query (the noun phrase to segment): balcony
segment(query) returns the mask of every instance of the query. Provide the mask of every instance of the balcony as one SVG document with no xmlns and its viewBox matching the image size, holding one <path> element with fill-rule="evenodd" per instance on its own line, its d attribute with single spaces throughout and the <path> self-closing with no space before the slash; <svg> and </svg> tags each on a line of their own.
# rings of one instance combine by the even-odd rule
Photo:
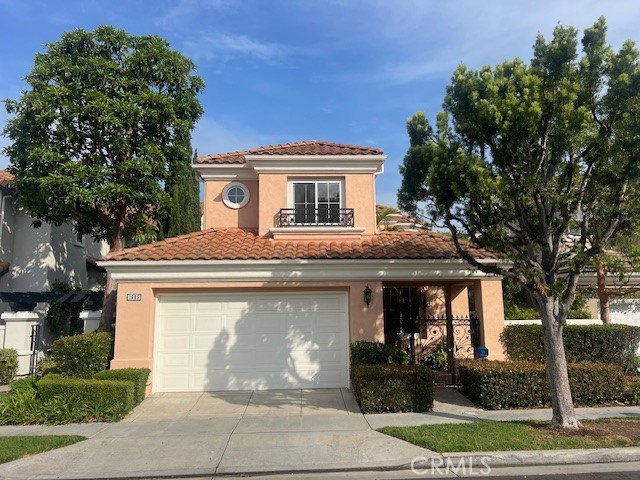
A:
<svg viewBox="0 0 640 480">
<path fill-rule="evenodd" d="M 276 216 L 275 222 L 277 228 L 296 227 L 354 227 L 354 208 L 341 208 L 325 207 L 316 209 L 310 208 L 289 208 L 281 209 Z"/>
</svg>

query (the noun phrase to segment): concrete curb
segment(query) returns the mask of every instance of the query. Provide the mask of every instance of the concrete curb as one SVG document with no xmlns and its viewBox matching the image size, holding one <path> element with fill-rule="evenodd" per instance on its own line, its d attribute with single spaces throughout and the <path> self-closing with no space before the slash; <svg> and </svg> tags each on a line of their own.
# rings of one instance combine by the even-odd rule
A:
<svg viewBox="0 0 640 480">
<path fill-rule="evenodd" d="M 132 480 L 147 478 L 155 478 L 160 479 L 216 476 L 221 477 L 242 475 L 294 474 L 329 473 L 367 471 L 388 471 L 409 470 L 413 467 L 419 470 L 438 468 L 445 469 L 465 468 L 478 470 L 488 467 L 516 467 L 531 466 L 629 462 L 640 461 L 640 447 L 624 447 L 623 448 L 597 449 L 549 450 L 486 452 L 454 452 L 414 458 L 392 463 L 371 462 L 364 464 L 327 464 L 323 466 L 315 465 L 294 468 L 290 466 L 240 467 L 225 467 L 216 469 L 154 470 L 88 476 L 80 475 L 67 476 L 49 475 L 18 475 L 5 478 L 19 480 L 105 480 L 109 479 Z"/>
</svg>

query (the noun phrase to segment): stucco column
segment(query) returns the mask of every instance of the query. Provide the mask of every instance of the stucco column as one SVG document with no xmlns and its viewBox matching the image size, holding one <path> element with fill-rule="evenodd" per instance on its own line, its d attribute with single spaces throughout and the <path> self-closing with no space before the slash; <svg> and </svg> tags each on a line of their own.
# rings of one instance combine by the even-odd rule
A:
<svg viewBox="0 0 640 480">
<path fill-rule="evenodd" d="M 17 375 L 29 375 L 31 359 L 34 352 L 39 355 L 37 344 L 34 351 L 32 348 L 32 327 L 41 323 L 41 314 L 31 311 L 21 311 L 19 312 L 6 312 L 2 313 L 1 317 L 5 322 L 4 348 L 16 349 L 18 356 L 19 365 Z"/>
<path fill-rule="evenodd" d="M 475 305 L 479 323 L 480 343 L 489 349 L 489 360 L 506 360 L 503 346 L 500 340 L 500 335 L 504 329 L 504 312 L 502 283 L 501 279 L 496 278 L 492 278 L 475 282 L 474 287 Z"/>
<path fill-rule="evenodd" d="M 455 317 L 459 316 L 466 317 L 469 315 L 469 308 L 468 287 L 459 285 L 448 285 L 444 287 L 445 295 L 445 307 L 447 315 Z"/>
</svg>

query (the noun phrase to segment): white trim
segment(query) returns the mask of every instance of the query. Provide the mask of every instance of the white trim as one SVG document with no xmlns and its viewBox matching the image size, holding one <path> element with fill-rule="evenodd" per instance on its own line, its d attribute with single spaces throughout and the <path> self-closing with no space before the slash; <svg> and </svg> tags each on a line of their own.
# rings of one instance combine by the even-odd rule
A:
<svg viewBox="0 0 640 480">
<path fill-rule="evenodd" d="M 228 207 L 232 209 L 239 209 L 245 206 L 249 202 L 250 198 L 250 193 L 248 187 L 242 183 L 238 182 L 231 182 L 224 187 L 222 193 L 222 199 L 224 204 Z M 244 198 L 240 203 L 236 203 L 231 200 L 228 196 L 229 192 L 232 188 L 238 188 L 242 190 L 244 194 Z"/>
<path fill-rule="evenodd" d="M 325 235 L 334 235 L 349 234 L 360 235 L 365 232 L 365 228 L 344 227 L 330 226 L 301 226 L 299 227 L 293 226 L 286 227 L 272 228 L 268 231 L 274 234 L 304 234 L 311 233 L 322 236 Z"/>
<path fill-rule="evenodd" d="M 338 174 L 359 173 L 378 173 L 382 171 L 383 165 L 387 157 L 383 155 L 309 155 L 245 155 L 245 159 L 258 173 L 267 172 L 292 173 Z"/>
<path fill-rule="evenodd" d="M 301 282 L 305 281 L 402 280 L 467 280 L 489 278 L 500 280 L 500 276 L 483 273 L 461 260 L 337 260 L 230 260 L 218 261 L 196 260 L 156 261 L 101 261 L 97 263 L 108 270 L 114 280 L 120 282 L 180 282 L 203 281 L 227 281 L 232 282 L 255 281 Z M 485 263 L 496 263 L 492 260 Z"/>
<path fill-rule="evenodd" d="M 256 180 L 258 176 L 251 166 L 247 164 L 192 164 L 193 168 L 203 181 L 212 180 Z"/>
</svg>

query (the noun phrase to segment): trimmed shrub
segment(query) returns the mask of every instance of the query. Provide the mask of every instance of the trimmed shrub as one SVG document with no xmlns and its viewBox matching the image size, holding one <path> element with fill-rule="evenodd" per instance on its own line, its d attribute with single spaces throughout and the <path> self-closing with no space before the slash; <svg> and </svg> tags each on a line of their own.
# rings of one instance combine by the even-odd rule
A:
<svg viewBox="0 0 640 480">
<path fill-rule="evenodd" d="M 626 402 L 632 405 L 640 405 L 640 378 L 635 378 L 627 382 L 626 387 L 626 393 L 625 398 Z"/>
<path fill-rule="evenodd" d="M 14 379 L 18 369 L 18 352 L 14 349 L 4 349 L 0 349 L 0 384 L 8 384 Z"/>
<path fill-rule="evenodd" d="M 147 381 L 150 374 L 150 369 L 132 368 L 124 368 L 126 369 L 106 370 L 97 373 L 93 378 L 97 380 L 122 380 L 134 382 L 134 405 L 138 405 L 143 401 L 145 397 Z"/>
<path fill-rule="evenodd" d="M 79 405 L 88 408 L 96 409 L 98 413 L 104 413 L 109 415 L 118 414 L 123 415 L 131 411 L 134 405 L 134 382 L 123 380 L 103 380 L 76 378 L 54 374 L 50 374 L 42 378 L 37 384 L 38 395 L 44 403 L 58 397 L 64 399 L 71 405 Z"/>
<path fill-rule="evenodd" d="M 488 409 L 539 407 L 549 405 L 551 401 L 549 386 L 545 364 L 519 361 L 500 362 L 496 361 L 480 361 L 466 360 L 460 362 L 458 368 L 459 378 L 464 394 L 477 406 Z M 570 384 L 575 405 L 594 405 L 623 400 L 625 395 L 625 382 L 622 368 L 618 365 L 589 363 L 581 363 L 568 365 Z"/>
<path fill-rule="evenodd" d="M 53 342 L 49 358 L 53 362 L 53 366 L 50 370 L 51 373 L 58 373 L 62 375 L 89 378 L 99 372 L 108 368 L 109 357 L 111 353 L 112 339 L 111 334 L 103 332 L 93 332 L 93 333 L 64 337 Z"/>
<path fill-rule="evenodd" d="M 567 363 L 589 362 L 615 364 L 623 367 L 625 371 L 633 368 L 637 349 L 640 339 L 640 326 L 617 325 L 568 325 L 564 327 L 563 334 Z M 502 336 L 503 343 L 511 360 L 543 363 L 545 359 L 542 329 L 542 325 L 509 325 L 504 330 Z"/>
<path fill-rule="evenodd" d="M 381 343 L 362 341 L 356 341 L 350 344 L 351 360 L 351 365 L 374 365 L 397 364 L 401 365 L 408 364 L 409 360 L 408 354 L 398 347 Z"/>
<path fill-rule="evenodd" d="M 0 425 L 57 424 L 102 421 L 117 421 L 123 416 L 117 409 L 117 405 L 107 405 L 105 401 L 95 405 L 83 404 L 64 397 L 58 396 L 43 401 L 37 393 L 35 382 L 24 382 L 20 380 L 16 390 L 0 399 Z"/>
<path fill-rule="evenodd" d="M 355 397 L 363 413 L 410 412 L 425 412 L 431 410 L 433 406 L 435 375 L 431 370 L 423 366 L 409 365 L 360 365 L 351 367 L 351 382 Z"/>
<path fill-rule="evenodd" d="M 36 389 L 37 378 L 33 376 L 26 376 L 28 377 L 21 378 L 13 381 L 10 385 L 10 391 L 12 394 L 18 392 L 32 390 Z"/>
</svg>

